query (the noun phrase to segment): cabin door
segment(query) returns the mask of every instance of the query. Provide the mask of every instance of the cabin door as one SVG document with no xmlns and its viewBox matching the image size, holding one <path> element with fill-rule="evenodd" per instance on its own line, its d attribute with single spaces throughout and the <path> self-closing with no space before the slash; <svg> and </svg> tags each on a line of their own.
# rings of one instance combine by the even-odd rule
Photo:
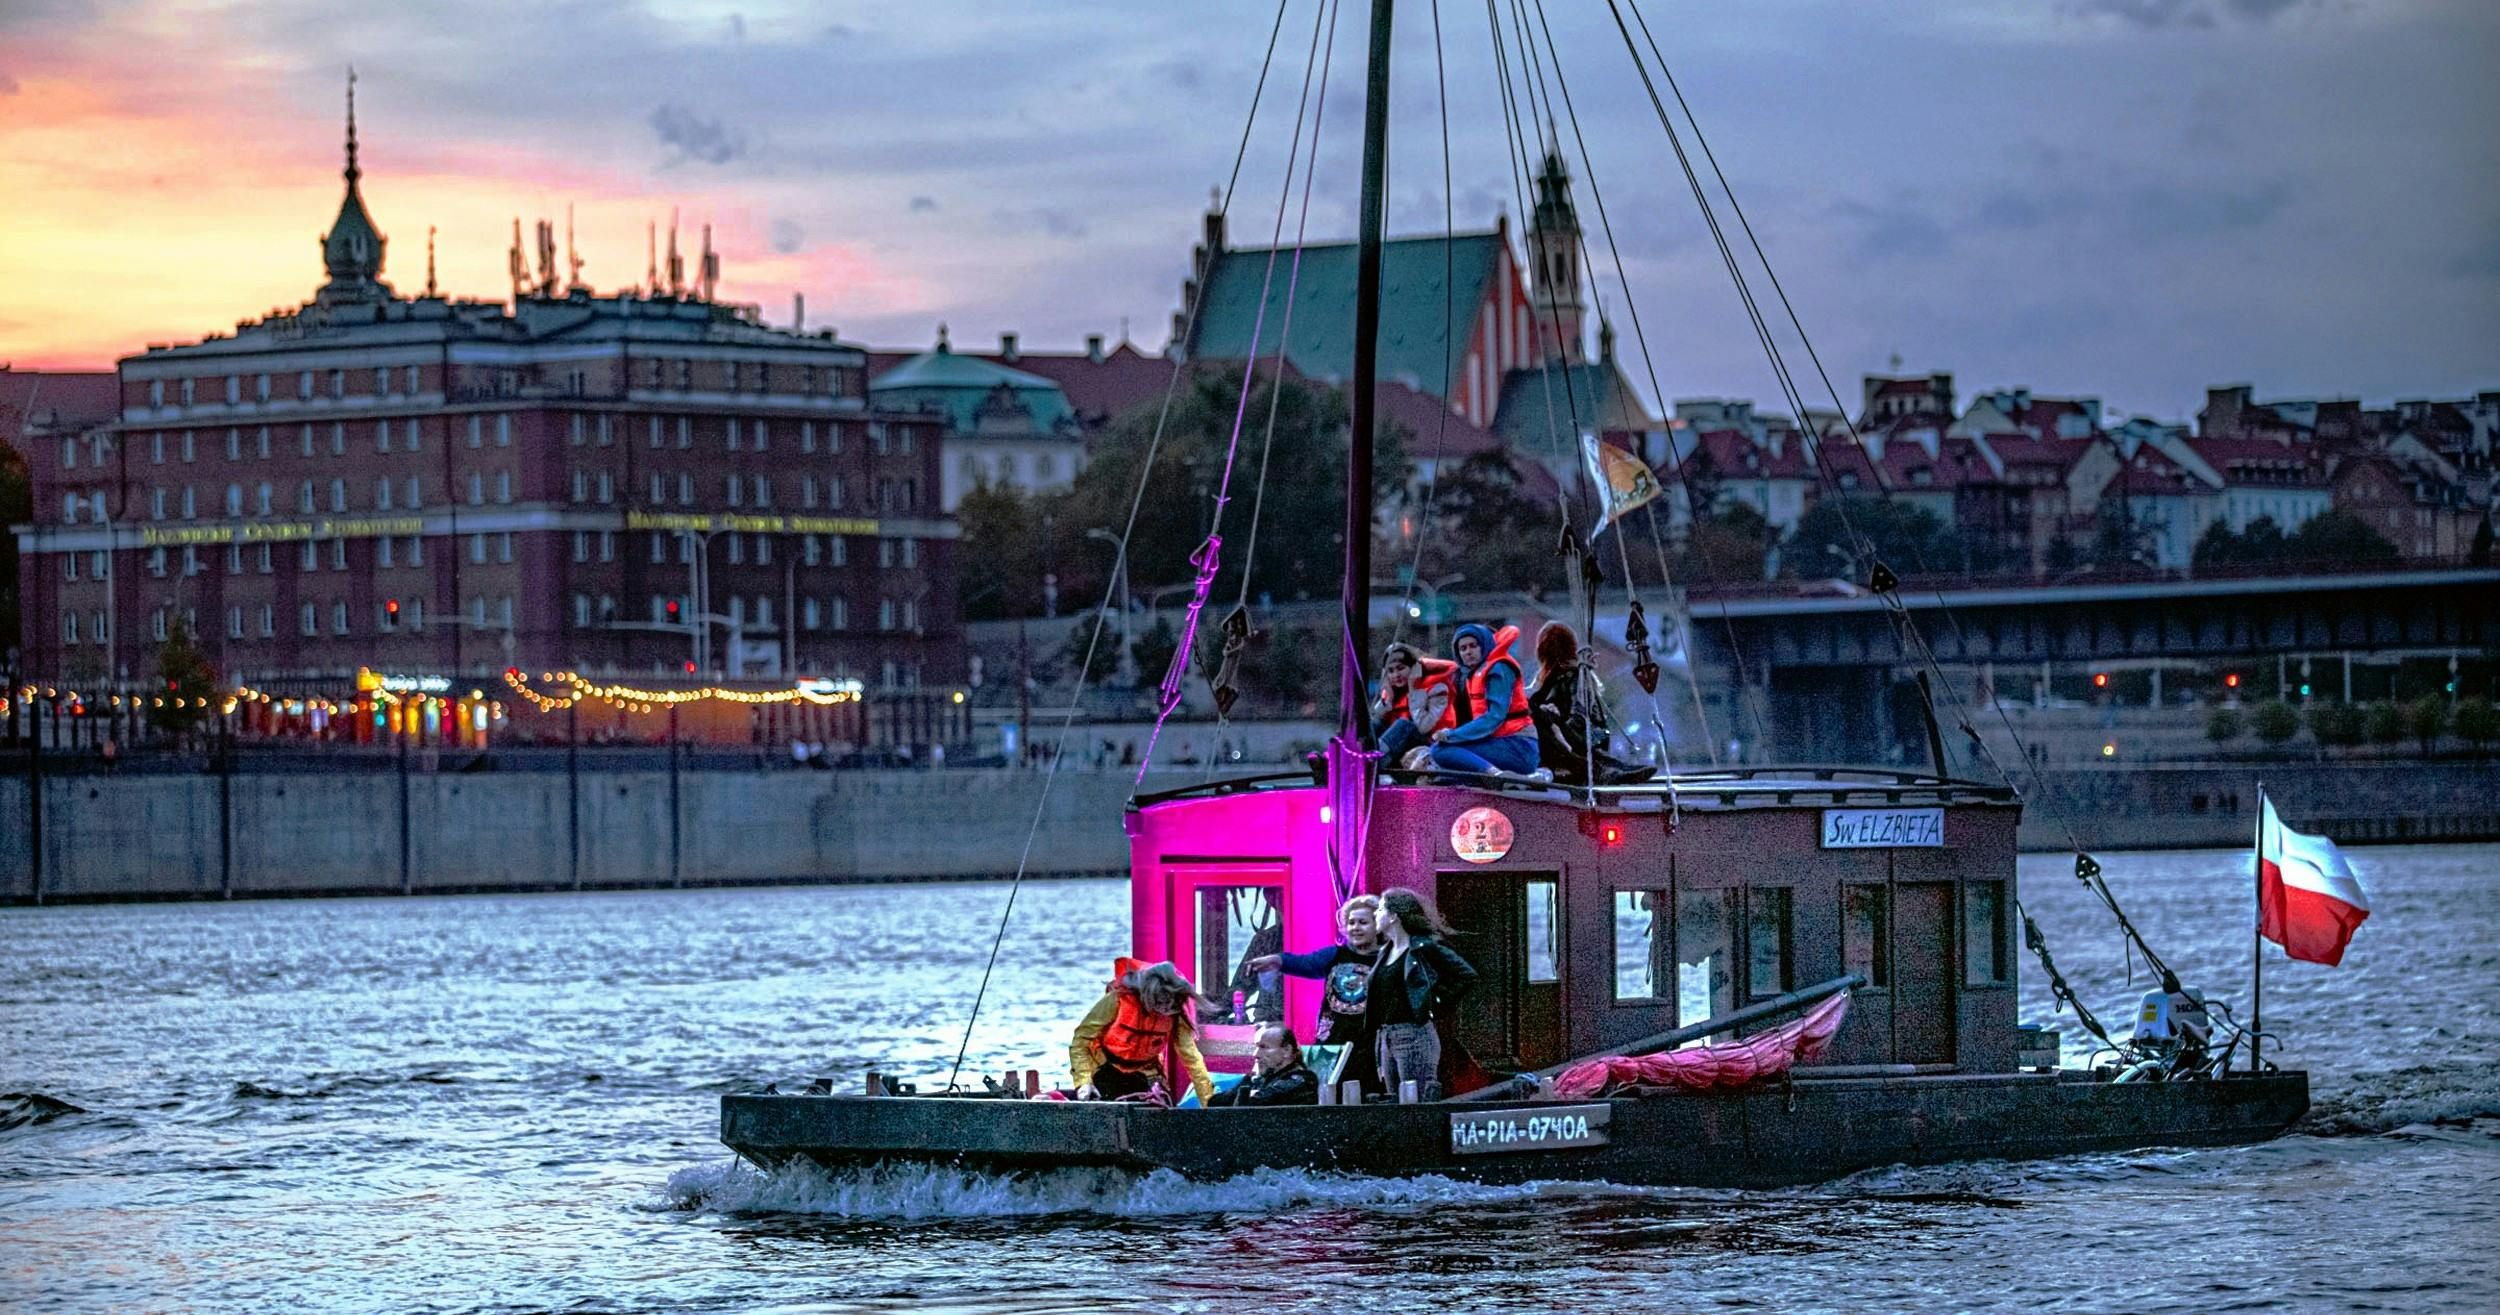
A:
<svg viewBox="0 0 2500 1315">
<path fill-rule="evenodd" d="M 1956 1027 L 1954 989 L 1958 961 L 1953 952 L 1953 884 L 1942 882 L 1901 882 L 1895 885 L 1892 966 L 1895 1062 L 1910 1064 L 1947 1064 L 1955 1061 L 1954 1039 Z"/>
<path fill-rule="evenodd" d="M 1445 919 L 1457 930 L 1449 943 L 1476 968 L 1477 985 L 1457 1006 L 1451 1033 L 1479 1062 L 1489 1068 L 1530 1069 L 1561 1062 L 1563 1038 L 1558 948 L 1558 881 L 1553 875 L 1469 871 L 1441 873 L 1437 880 L 1437 901 Z"/>
</svg>

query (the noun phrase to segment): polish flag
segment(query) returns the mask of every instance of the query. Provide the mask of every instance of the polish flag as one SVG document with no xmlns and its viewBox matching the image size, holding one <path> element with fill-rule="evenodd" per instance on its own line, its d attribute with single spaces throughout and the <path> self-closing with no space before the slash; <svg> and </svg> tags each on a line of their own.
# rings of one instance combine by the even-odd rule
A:
<svg viewBox="0 0 2500 1315">
<path fill-rule="evenodd" d="M 2353 869 L 2331 840 L 2294 831 L 2282 823 L 2270 799 L 2263 800 L 2258 840 L 2260 935 L 2281 945 L 2291 959 L 2338 965 L 2352 936 L 2371 911 L 2367 898 Z"/>
</svg>

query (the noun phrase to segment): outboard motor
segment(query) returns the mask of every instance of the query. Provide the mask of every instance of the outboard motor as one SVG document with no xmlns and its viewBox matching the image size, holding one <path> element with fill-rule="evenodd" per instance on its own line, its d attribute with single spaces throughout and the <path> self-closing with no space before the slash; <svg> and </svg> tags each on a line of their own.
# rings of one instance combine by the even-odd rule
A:
<svg viewBox="0 0 2500 1315">
<path fill-rule="evenodd" d="M 2201 991 L 2180 985 L 2173 978 L 2164 988 L 2146 992 L 2142 999 L 2136 1028 L 2131 1039 L 2132 1048 L 2146 1057 L 2159 1059 L 2171 1073 L 2202 1071 L 2205 1063 L 2211 1030 L 2208 1010 Z"/>
</svg>

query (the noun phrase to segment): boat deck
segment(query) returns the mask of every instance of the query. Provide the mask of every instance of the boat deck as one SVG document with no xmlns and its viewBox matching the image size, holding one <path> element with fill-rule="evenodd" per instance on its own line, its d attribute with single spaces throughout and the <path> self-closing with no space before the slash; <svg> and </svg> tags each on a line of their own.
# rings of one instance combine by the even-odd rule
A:
<svg viewBox="0 0 2500 1315">
<path fill-rule="evenodd" d="M 833 1169 L 905 1161 L 1009 1172 L 1088 1167 L 1216 1180 L 1268 1167 L 1393 1176 L 1432 1174 L 1489 1182 L 1565 1179 L 1705 1187 L 1771 1187 L 1816 1182 L 1886 1165 L 2033 1158 L 2161 1146 L 2210 1146 L 2257 1142 L 2283 1134 L 2308 1108 L 2307 1074 L 2290 1071 L 2203 1081 L 2120 1085 L 2071 1073 L 1810 1078 L 1735 1095 L 1676 1094 L 1604 1100 L 1172 1110 L 1130 1103 L 1085 1104 L 970 1097 L 724 1095 L 721 1140 L 749 1161 L 768 1167 L 802 1159 Z"/>
</svg>

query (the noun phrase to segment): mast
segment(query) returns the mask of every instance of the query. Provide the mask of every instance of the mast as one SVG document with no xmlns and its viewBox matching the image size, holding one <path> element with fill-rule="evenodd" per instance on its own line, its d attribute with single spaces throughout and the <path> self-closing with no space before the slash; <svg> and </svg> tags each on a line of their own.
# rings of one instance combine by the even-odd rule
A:
<svg viewBox="0 0 2500 1315">
<path fill-rule="evenodd" d="M 1345 528 L 1344 616 L 1345 640 L 1341 674 L 1341 728 L 1347 741 L 1367 749 L 1373 747 L 1365 666 L 1370 644 L 1369 627 L 1375 391 L 1380 312 L 1387 128 L 1393 0 L 1373 0 L 1364 126 L 1351 407 Z"/>
</svg>

